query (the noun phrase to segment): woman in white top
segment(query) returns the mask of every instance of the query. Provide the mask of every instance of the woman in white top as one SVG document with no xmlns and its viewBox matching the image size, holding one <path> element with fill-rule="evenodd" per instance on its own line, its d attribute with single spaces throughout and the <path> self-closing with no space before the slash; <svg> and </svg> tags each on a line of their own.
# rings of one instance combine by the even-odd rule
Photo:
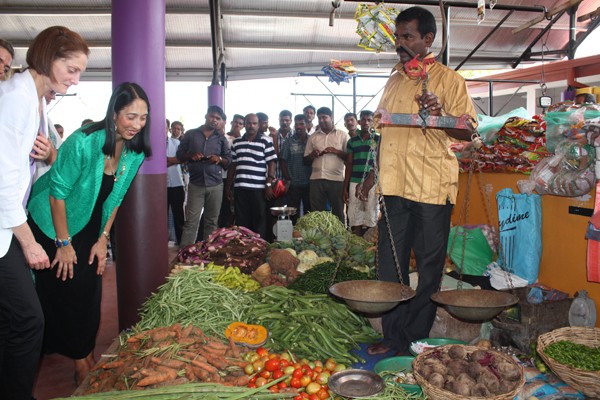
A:
<svg viewBox="0 0 600 400">
<path fill-rule="evenodd" d="M 53 92 L 65 94 L 70 86 L 78 83 L 81 74 L 86 68 L 89 51 L 87 44 L 80 35 L 64 27 L 54 26 L 44 30 L 36 37 L 27 52 L 26 60 L 28 67 L 25 71 L 0 84 L 0 178 L 0 399 L 31 399 L 33 385 L 42 345 L 44 321 L 42 312 L 29 269 L 42 269 L 51 267 L 48 256 L 34 238 L 28 225 L 24 206 L 27 201 L 36 159 L 40 158 L 35 145 L 37 133 L 47 127 L 45 93 Z"/>
</svg>

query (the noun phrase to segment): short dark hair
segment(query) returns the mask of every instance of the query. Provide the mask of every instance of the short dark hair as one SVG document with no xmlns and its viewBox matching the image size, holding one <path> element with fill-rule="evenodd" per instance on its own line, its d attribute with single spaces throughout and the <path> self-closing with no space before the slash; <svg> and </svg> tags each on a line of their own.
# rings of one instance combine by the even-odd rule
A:
<svg viewBox="0 0 600 400">
<path fill-rule="evenodd" d="M 52 71 L 52 63 L 57 59 L 71 57 L 74 53 L 81 52 L 88 56 L 90 51 L 86 42 L 79 34 L 63 26 L 52 26 L 39 33 L 29 47 L 26 56 L 26 62 L 30 68 L 43 75 L 51 77 Z"/>
<path fill-rule="evenodd" d="M 417 6 L 413 6 L 404 10 L 397 15 L 396 22 L 396 26 L 401 22 L 409 22 L 417 19 L 418 25 L 418 30 L 422 38 L 428 33 L 432 33 L 435 39 L 437 31 L 437 27 L 435 18 L 431 12 L 426 9 L 422 7 Z"/>
<path fill-rule="evenodd" d="M 308 122 L 306 116 L 303 114 L 298 114 L 294 116 L 294 121 L 297 122 L 301 120 L 305 122 L 306 123 Z"/>
<path fill-rule="evenodd" d="M 291 111 L 287 110 L 283 110 L 279 113 L 279 117 L 283 117 L 286 116 L 291 118 L 292 116 L 292 115 Z"/>
<path fill-rule="evenodd" d="M 172 126 L 178 125 L 182 127 L 183 129 L 183 123 L 179 121 L 173 121 L 170 125 L 172 129 L 174 127 Z"/>
<path fill-rule="evenodd" d="M 261 122 L 268 121 L 269 119 L 268 115 L 264 113 L 260 112 L 258 112 L 255 114 L 258 118 L 259 122 Z"/>
<path fill-rule="evenodd" d="M 368 110 L 362 110 L 360 113 L 360 118 L 362 118 L 364 116 L 372 116 L 375 114 L 372 111 Z"/>
<path fill-rule="evenodd" d="M 316 112 L 316 111 L 315 107 L 311 105 L 307 105 L 307 106 L 303 108 L 303 112 L 306 112 L 306 110 L 311 109 L 312 109 L 315 114 Z"/>
<path fill-rule="evenodd" d="M 317 110 L 316 114 L 319 115 L 327 115 L 331 117 L 332 115 L 332 111 L 330 108 L 326 107 L 321 107 Z"/>
<path fill-rule="evenodd" d="M 63 128 L 64 130 L 64 127 L 60 124 L 54 124 L 55 129 Z"/>
<path fill-rule="evenodd" d="M 212 105 L 208 107 L 206 115 L 207 114 L 215 113 L 218 114 L 225 122 L 227 119 L 226 115 L 224 112 L 222 108 L 216 105 Z"/>
<path fill-rule="evenodd" d="M 357 115 L 356 114 L 352 112 L 349 112 L 344 115 L 344 120 L 346 120 L 346 118 L 353 117 L 356 119 L 357 119 Z"/>
<path fill-rule="evenodd" d="M 84 119 L 81 123 L 81 127 L 88 125 L 94 122 L 92 119 L 88 118 Z"/>
<path fill-rule="evenodd" d="M 240 119 L 244 120 L 244 116 L 239 114 L 234 114 L 232 120 L 239 119 Z"/>
<path fill-rule="evenodd" d="M 13 48 L 12 44 L 7 41 L 3 39 L 0 39 L 0 47 L 4 48 L 8 51 L 12 58 L 16 57 L 15 56 L 14 48 Z"/>
<path fill-rule="evenodd" d="M 104 119 L 84 127 L 82 131 L 89 135 L 94 132 L 105 129 L 106 138 L 102 150 L 105 155 L 115 156 L 116 134 L 116 129 L 114 115 L 118 113 L 137 99 L 143 100 L 147 105 L 148 113 L 145 125 L 139 133 L 134 136 L 131 140 L 125 141 L 126 148 L 137 153 L 143 152 L 146 157 L 151 156 L 150 125 L 151 121 L 150 102 L 147 95 L 141 86 L 136 83 L 128 82 L 124 82 L 117 86 L 114 90 L 109 101 L 106 114 Z"/>
</svg>

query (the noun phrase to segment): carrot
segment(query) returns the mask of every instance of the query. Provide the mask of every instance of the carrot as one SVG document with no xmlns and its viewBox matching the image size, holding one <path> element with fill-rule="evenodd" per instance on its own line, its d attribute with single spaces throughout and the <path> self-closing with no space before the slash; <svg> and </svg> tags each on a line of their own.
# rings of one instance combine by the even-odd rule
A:
<svg viewBox="0 0 600 400">
<path fill-rule="evenodd" d="M 231 376 L 231 375 L 224 378 L 224 385 L 239 386 L 246 386 L 250 382 L 250 378 L 248 375 L 236 376 Z"/>
<path fill-rule="evenodd" d="M 193 328 L 193 324 L 192 326 L 191 324 L 186 327 L 182 329 L 181 334 L 181 338 L 188 338 L 192 332 Z"/>
<path fill-rule="evenodd" d="M 208 339 L 204 345 L 204 348 L 207 348 L 213 350 L 220 351 L 224 351 L 227 349 L 227 345 L 220 341 Z"/>
<path fill-rule="evenodd" d="M 163 330 L 152 332 L 150 336 L 153 341 L 156 342 L 161 342 L 168 339 L 172 338 L 176 336 L 176 332 L 165 329 L 163 329 Z"/>
<path fill-rule="evenodd" d="M 207 352 L 203 349 L 198 349 L 198 353 L 207 359 L 207 362 L 215 367 L 219 369 L 223 369 L 227 367 L 229 365 L 226 360 L 223 359 L 224 355 L 217 355 Z"/>
<path fill-rule="evenodd" d="M 209 372 L 203 368 L 192 365 L 190 367 L 194 373 L 195 376 L 201 381 L 205 381 L 209 376 Z"/>
<path fill-rule="evenodd" d="M 189 383 L 188 379 L 185 377 L 180 377 L 173 380 L 169 381 L 162 382 L 154 385 L 153 388 L 157 388 L 165 386 L 171 386 L 184 384 Z"/>
<path fill-rule="evenodd" d="M 178 370 L 184 368 L 185 364 L 183 361 L 181 361 L 170 359 L 165 359 L 157 357 L 151 357 L 151 361 L 159 365 L 161 365 L 169 367 Z"/>
<path fill-rule="evenodd" d="M 185 374 L 186 378 L 190 381 L 194 381 L 196 380 L 196 376 L 193 369 L 192 370 L 192 366 L 188 364 L 188 365 L 185 366 Z"/>
<path fill-rule="evenodd" d="M 240 356 L 240 354 L 236 344 L 235 343 L 232 337 L 230 335 L 229 340 L 229 347 L 231 351 L 231 354 L 233 358 L 239 358 Z"/>
<path fill-rule="evenodd" d="M 116 360 L 102 364 L 102 368 L 105 369 L 112 369 L 120 367 L 124 365 L 125 363 L 126 362 L 122 359 L 118 359 L 120 360 Z"/>
<path fill-rule="evenodd" d="M 185 337 L 178 340 L 178 344 L 183 347 L 190 346 L 196 343 L 196 340 L 193 338 L 187 337 Z"/>
<path fill-rule="evenodd" d="M 164 371 L 157 372 L 142 379 L 137 382 L 137 386 L 145 387 L 146 386 L 155 385 L 163 382 L 175 380 L 177 376 L 177 371 L 170 369 L 168 371 Z M 163 367 L 166 368 L 168 367 Z"/>
<path fill-rule="evenodd" d="M 206 362 L 204 362 L 197 360 L 192 360 L 191 362 L 194 366 L 199 367 L 204 369 L 210 373 L 217 373 L 218 371 L 219 370 L 212 365 Z"/>
</svg>

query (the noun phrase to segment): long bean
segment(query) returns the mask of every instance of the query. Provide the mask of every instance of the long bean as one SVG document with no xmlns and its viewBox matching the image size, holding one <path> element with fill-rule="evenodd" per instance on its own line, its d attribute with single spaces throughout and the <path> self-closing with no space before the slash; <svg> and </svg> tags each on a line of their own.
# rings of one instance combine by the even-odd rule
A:
<svg viewBox="0 0 600 400">
<path fill-rule="evenodd" d="M 193 383 L 171 386 L 167 386 L 154 389 L 148 389 L 141 391 L 119 391 L 105 392 L 84 396 L 79 396 L 56 399 L 57 400 L 104 400 L 108 399 L 125 400 L 135 399 L 166 400 L 193 399 L 207 399 L 224 400 L 251 399 L 262 400 L 292 398 L 297 394 L 293 393 L 270 393 L 268 388 L 286 378 L 280 378 L 280 379 L 269 383 L 262 387 L 251 389 L 244 387 L 235 387 L 209 383 Z"/>
<path fill-rule="evenodd" d="M 168 277 L 167 282 L 158 289 L 143 305 L 140 312 L 141 319 L 136 328 L 142 330 L 171 325 L 177 322 L 183 325 L 193 324 L 212 336 L 224 337 L 224 332 L 227 326 L 233 321 L 243 320 L 248 304 L 242 291 L 229 289 L 212 281 L 213 276 L 219 273 L 214 271 L 199 271 L 195 269 L 186 269 Z"/>
</svg>

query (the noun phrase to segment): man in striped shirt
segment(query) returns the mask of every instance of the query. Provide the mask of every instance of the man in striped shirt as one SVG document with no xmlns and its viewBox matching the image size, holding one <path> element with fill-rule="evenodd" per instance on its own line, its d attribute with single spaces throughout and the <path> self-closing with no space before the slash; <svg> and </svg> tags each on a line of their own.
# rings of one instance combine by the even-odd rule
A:
<svg viewBox="0 0 600 400">
<path fill-rule="evenodd" d="M 228 172 L 226 193 L 229 200 L 234 202 L 236 224 L 247 227 L 264 238 L 266 233 L 265 220 L 266 200 L 270 200 L 274 197 L 271 185 L 274 178 L 276 155 L 272 139 L 264 133 L 259 131 L 259 122 L 256 114 L 248 114 L 245 118 L 245 134 L 241 137 L 234 140 L 231 149 L 233 160 Z M 233 189 L 235 189 L 235 199 L 234 196 Z"/>
<path fill-rule="evenodd" d="M 352 233 L 362 236 L 368 229 L 377 225 L 377 218 L 379 210 L 378 202 L 378 198 L 375 187 L 371 188 L 366 199 L 359 199 L 356 195 L 356 188 L 361 184 L 373 167 L 377 147 L 379 143 L 380 136 L 372 129 L 373 123 L 373 112 L 364 109 L 360 114 L 360 121 L 361 129 L 356 136 L 352 137 L 348 142 L 347 147 L 347 156 L 344 189 L 344 201 L 348 206 L 348 218 Z"/>
</svg>

